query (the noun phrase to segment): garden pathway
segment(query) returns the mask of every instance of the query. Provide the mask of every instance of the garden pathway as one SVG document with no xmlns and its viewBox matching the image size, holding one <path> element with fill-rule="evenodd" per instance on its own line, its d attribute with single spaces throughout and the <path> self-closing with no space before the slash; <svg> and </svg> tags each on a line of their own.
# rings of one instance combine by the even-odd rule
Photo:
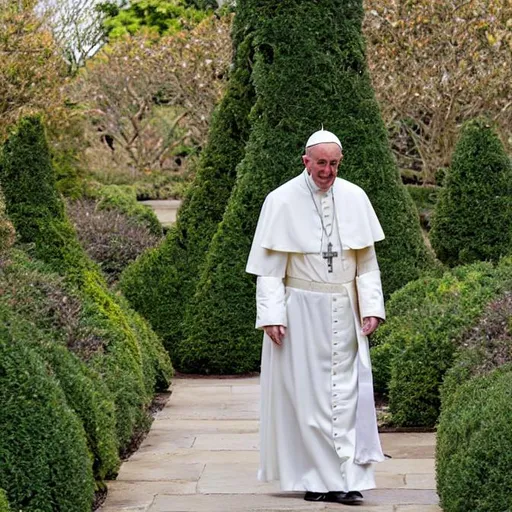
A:
<svg viewBox="0 0 512 512">
<path fill-rule="evenodd" d="M 175 223 L 176 219 L 177 211 L 181 205 L 181 200 L 146 200 L 144 201 L 140 201 L 141 204 L 144 204 L 152 208 L 161 224 L 165 227 L 168 227 Z"/>
<path fill-rule="evenodd" d="M 288 494 L 280 493 L 276 484 L 257 482 L 256 475 L 258 460 L 258 420 L 259 382 L 257 377 L 232 379 L 206 378 L 176 378 L 172 385 L 172 394 L 164 409 L 157 414 L 149 434 L 137 452 L 123 464 L 116 481 L 108 482 L 109 494 L 100 512 L 266 512 L 339 510 L 348 508 L 338 504 L 320 504 L 305 502 L 301 493 Z M 359 512 L 439 512 L 438 500 L 435 490 L 434 463 L 434 433 L 383 433 L 381 437 L 385 453 L 393 457 L 377 466 L 377 489 L 365 492 L 365 504 L 356 508 Z"/>
</svg>

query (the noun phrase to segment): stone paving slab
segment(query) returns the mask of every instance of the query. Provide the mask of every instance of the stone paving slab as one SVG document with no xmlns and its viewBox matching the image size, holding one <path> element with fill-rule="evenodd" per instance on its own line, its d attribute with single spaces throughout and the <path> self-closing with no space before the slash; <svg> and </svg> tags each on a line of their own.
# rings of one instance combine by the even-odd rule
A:
<svg viewBox="0 0 512 512">
<path fill-rule="evenodd" d="M 150 432 L 138 451 L 122 466 L 117 480 L 109 483 L 109 494 L 100 512 L 262 512 L 334 510 L 347 509 L 337 504 L 321 504 L 305 502 L 302 493 L 281 493 L 277 483 L 258 482 L 256 478 L 259 457 L 258 448 L 259 385 L 258 378 L 201 379 L 195 378 L 187 379 L 179 378 L 174 381 L 170 399 L 163 410 L 157 415 Z M 359 512 L 440 512 L 435 487 L 435 435 L 427 433 L 382 433 L 381 437 L 385 453 L 393 457 L 376 466 L 377 489 L 364 492 L 365 504 L 356 508 Z"/>
<path fill-rule="evenodd" d="M 138 452 L 131 457 L 129 461 L 143 461 L 152 460 L 160 464 L 166 464 L 167 462 L 180 463 L 222 463 L 226 464 L 241 463 L 252 463 L 257 464 L 259 460 L 259 452 L 253 450 L 249 451 L 237 450 L 229 451 L 214 451 L 192 450 L 178 450 L 174 452 L 164 453 L 145 452 L 143 453 Z"/>
<path fill-rule="evenodd" d="M 228 434 L 210 434 L 198 435 L 192 447 L 193 449 L 218 451 L 241 450 L 259 450 L 259 434 L 255 433 L 230 433 Z"/>
</svg>

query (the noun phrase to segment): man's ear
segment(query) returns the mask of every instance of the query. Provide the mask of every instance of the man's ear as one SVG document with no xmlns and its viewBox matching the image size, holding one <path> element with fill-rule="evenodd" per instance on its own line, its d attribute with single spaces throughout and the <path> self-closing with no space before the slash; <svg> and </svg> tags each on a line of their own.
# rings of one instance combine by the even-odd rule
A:
<svg viewBox="0 0 512 512">
<path fill-rule="evenodd" d="M 306 168 L 308 164 L 310 160 L 310 159 L 307 155 L 303 155 L 302 158 L 303 163 Z"/>
</svg>

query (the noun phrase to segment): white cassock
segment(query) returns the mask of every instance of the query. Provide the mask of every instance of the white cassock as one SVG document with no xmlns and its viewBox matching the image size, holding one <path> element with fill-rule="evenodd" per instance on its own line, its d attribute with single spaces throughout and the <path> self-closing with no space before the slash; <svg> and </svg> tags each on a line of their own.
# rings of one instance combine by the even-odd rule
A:
<svg viewBox="0 0 512 512">
<path fill-rule="evenodd" d="M 384 460 L 378 436 L 368 341 L 361 333 L 361 319 L 368 316 L 386 318 L 379 271 L 373 243 L 385 237 L 365 192 L 354 184 L 338 178 L 330 191 L 322 193 L 306 171 L 268 195 L 262 208 L 246 271 L 257 275 L 257 329 L 267 325 L 285 325 L 288 330 L 281 346 L 276 345 L 264 334 L 261 369 L 260 464 L 258 478 L 263 481 L 279 480 L 282 491 L 356 491 L 375 487 L 372 463 Z M 333 272 L 329 272 L 324 253 L 328 242 L 318 214 L 323 216 L 325 230 L 331 235 L 332 250 L 339 254 L 332 259 Z"/>
</svg>

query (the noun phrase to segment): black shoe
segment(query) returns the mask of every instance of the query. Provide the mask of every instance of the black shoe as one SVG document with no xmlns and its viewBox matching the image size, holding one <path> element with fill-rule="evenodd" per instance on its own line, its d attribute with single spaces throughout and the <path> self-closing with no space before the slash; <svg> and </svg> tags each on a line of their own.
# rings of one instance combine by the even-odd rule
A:
<svg viewBox="0 0 512 512">
<path fill-rule="evenodd" d="M 327 497 L 328 493 L 323 493 L 313 492 L 307 491 L 304 496 L 304 500 L 309 501 L 327 501 Z"/>
<path fill-rule="evenodd" d="M 357 505 L 363 502 L 363 495 L 358 491 L 350 491 L 346 493 L 344 492 L 330 492 L 328 493 L 326 501 L 339 503 L 349 505 Z"/>
<path fill-rule="evenodd" d="M 339 503 L 349 505 L 356 505 L 360 504 L 363 500 L 363 495 L 358 491 L 350 491 L 346 493 L 339 491 L 333 491 L 325 493 L 312 492 L 308 491 L 305 494 L 304 499 L 307 501 L 328 502 Z"/>
</svg>

